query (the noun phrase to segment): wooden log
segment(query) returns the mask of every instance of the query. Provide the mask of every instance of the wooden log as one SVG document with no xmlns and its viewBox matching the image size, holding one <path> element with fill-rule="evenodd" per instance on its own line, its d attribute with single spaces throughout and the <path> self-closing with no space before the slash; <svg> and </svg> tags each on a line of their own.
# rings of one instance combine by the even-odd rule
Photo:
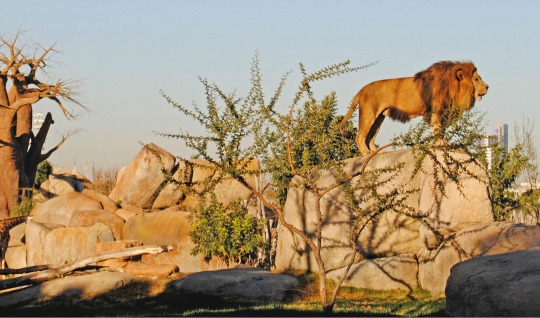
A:
<svg viewBox="0 0 540 318">
<path fill-rule="evenodd" d="M 39 271 L 50 269 L 52 268 L 51 266 L 47 265 L 36 265 L 38 266 L 33 266 L 16 269 L 0 269 L 0 275 L 21 274 L 29 273 Z"/>
<path fill-rule="evenodd" d="M 145 246 L 134 247 L 116 251 L 107 252 L 103 253 L 67 264 L 52 268 L 39 272 L 0 281 L 0 290 L 23 286 L 40 284 L 46 281 L 65 276 L 77 269 L 83 268 L 94 263 L 110 259 L 121 258 L 141 255 L 146 254 L 156 254 L 167 251 L 171 251 L 172 247 L 166 246 L 149 245 Z"/>
</svg>

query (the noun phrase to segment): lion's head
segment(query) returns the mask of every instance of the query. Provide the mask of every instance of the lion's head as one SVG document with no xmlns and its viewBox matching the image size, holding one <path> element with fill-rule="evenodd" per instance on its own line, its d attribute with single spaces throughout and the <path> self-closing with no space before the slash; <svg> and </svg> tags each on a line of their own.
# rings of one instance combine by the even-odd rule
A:
<svg viewBox="0 0 540 318">
<path fill-rule="evenodd" d="M 484 96 L 487 92 L 489 87 L 482 79 L 480 75 L 476 72 L 475 71 L 472 78 L 472 82 L 474 86 L 475 90 L 475 99 L 479 101 L 481 100 L 483 95 Z"/>
<path fill-rule="evenodd" d="M 428 115 L 434 112 L 439 114 L 450 107 L 454 107 L 463 110 L 471 109 L 474 105 L 476 100 L 480 100 L 487 92 L 488 86 L 482 79 L 478 73 L 474 64 L 470 62 L 462 62 L 442 61 L 432 65 L 431 67 L 415 75 L 415 80 L 419 86 L 424 104 Z"/>
</svg>

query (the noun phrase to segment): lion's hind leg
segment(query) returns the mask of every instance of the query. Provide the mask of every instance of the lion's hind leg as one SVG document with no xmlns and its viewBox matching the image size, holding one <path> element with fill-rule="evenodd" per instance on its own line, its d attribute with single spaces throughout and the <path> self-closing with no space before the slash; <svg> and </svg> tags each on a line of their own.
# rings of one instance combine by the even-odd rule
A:
<svg viewBox="0 0 540 318">
<path fill-rule="evenodd" d="M 374 137 L 372 133 L 370 134 L 374 126 L 376 126 L 377 119 L 373 111 L 368 108 L 360 109 L 358 131 L 358 133 L 356 137 L 356 141 L 358 149 L 362 155 L 370 155 L 370 150 L 368 145 Z M 378 131 L 378 126 L 374 128 Z"/>
<path fill-rule="evenodd" d="M 382 112 L 375 120 L 368 134 L 367 141 L 365 141 L 369 144 L 369 148 L 370 152 L 374 152 L 377 148 L 376 144 L 375 146 L 375 141 L 376 137 L 385 118 L 385 116 Z"/>
</svg>

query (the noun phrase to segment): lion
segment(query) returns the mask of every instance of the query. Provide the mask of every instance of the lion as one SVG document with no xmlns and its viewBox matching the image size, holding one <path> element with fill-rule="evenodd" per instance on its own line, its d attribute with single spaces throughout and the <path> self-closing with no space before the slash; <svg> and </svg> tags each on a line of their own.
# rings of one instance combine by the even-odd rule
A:
<svg viewBox="0 0 540 318">
<path fill-rule="evenodd" d="M 464 62 L 440 61 L 412 77 L 389 79 L 372 82 L 360 89 L 353 99 L 348 111 L 339 125 L 340 133 L 350 139 L 351 133 L 343 129 L 357 107 L 359 111 L 358 133 L 356 137 L 357 146 L 362 155 L 368 155 L 376 149 L 375 138 L 386 116 L 402 122 L 407 122 L 414 118 L 421 116 L 435 131 L 445 125 L 445 111 L 451 108 L 456 108 L 461 112 L 472 109 L 476 100 L 480 100 L 486 94 L 489 87 L 481 78 L 473 62 Z"/>
</svg>

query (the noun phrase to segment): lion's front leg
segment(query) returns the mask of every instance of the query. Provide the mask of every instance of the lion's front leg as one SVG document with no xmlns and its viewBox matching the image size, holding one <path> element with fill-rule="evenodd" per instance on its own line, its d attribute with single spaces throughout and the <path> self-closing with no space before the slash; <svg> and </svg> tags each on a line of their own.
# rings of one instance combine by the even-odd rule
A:
<svg viewBox="0 0 540 318">
<path fill-rule="evenodd" d="M 434 138 L 434 145 L 439 146 L 444 146 L 448 144 L 448 143 L 442 136 L 442 125 L 440 117 L 440 114 L 434 112 L 431 117 L 432 135 Z"/>
</svg>

